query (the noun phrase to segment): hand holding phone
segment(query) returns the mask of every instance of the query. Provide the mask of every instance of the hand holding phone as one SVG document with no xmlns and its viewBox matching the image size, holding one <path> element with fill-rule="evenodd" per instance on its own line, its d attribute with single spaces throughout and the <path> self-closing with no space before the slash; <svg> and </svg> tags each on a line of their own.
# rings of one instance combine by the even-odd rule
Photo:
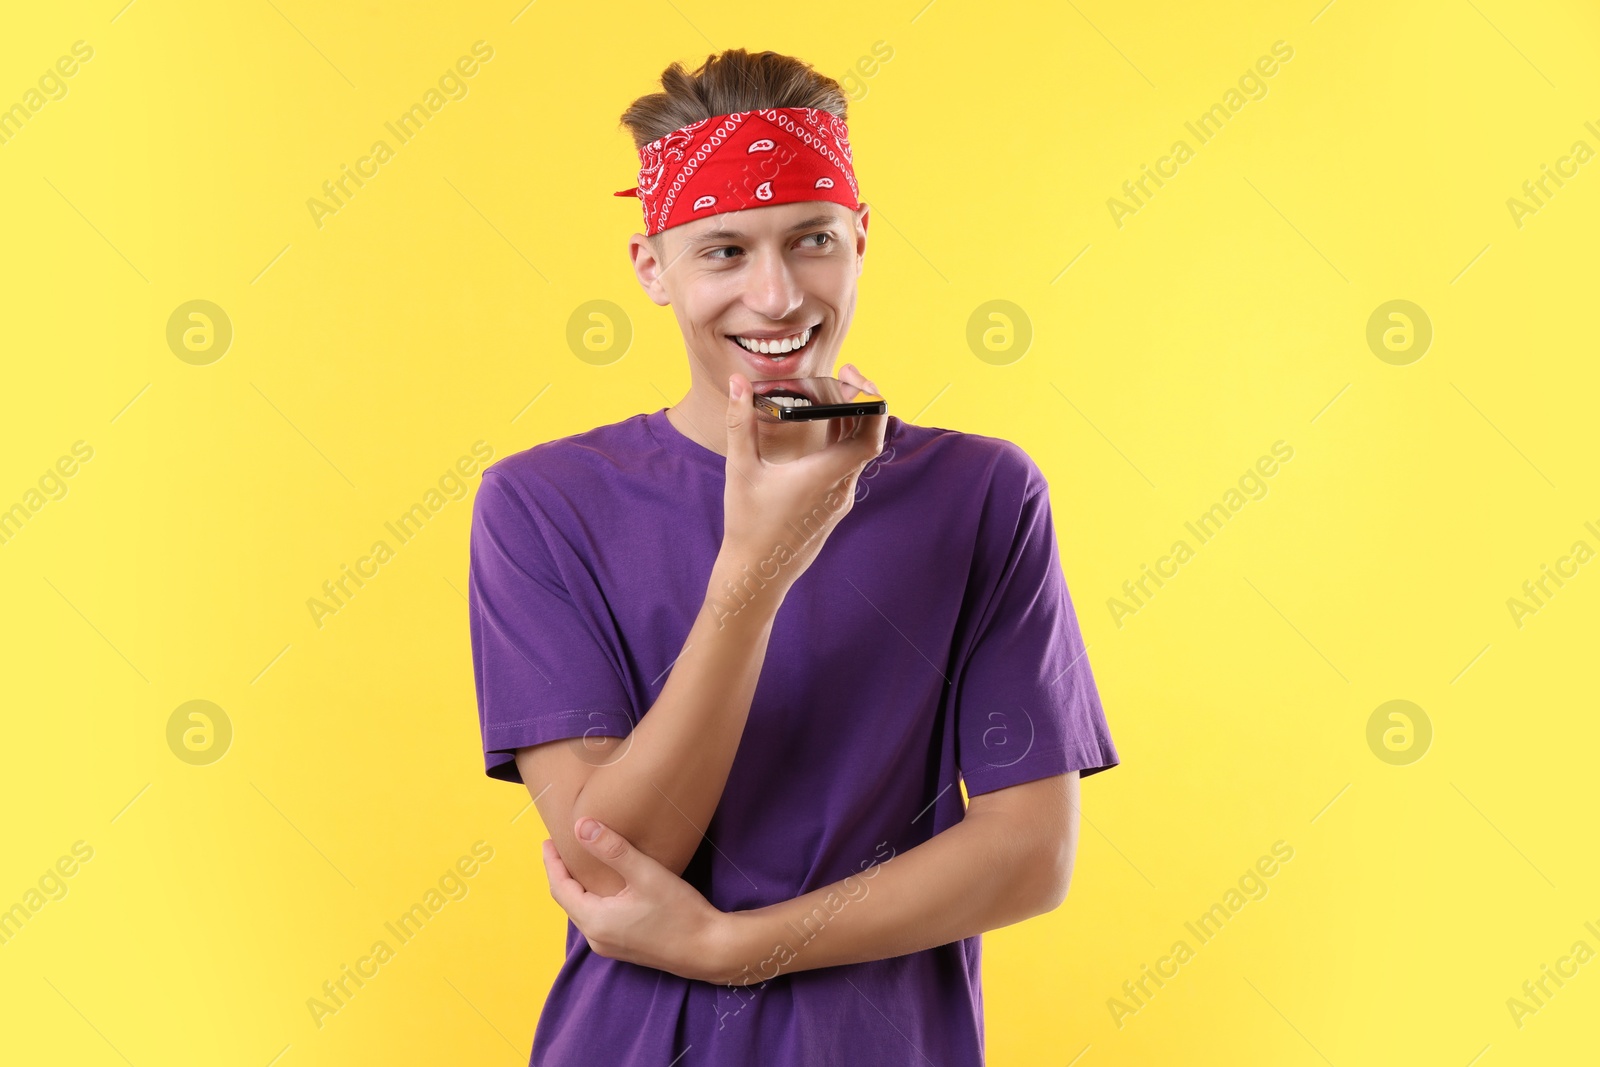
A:
<svg viewBox="0 0 1600 1067">
<path fill-rule="evenodd" d="M 723 539 L 719 555 L 738 565 L 745 565 L 768 580 L 769 604 L 780 603 L 796 578 L 810 567 L 828 536 L 854 504 L 856 484 L 864 468 L 882 452 L 887 426 L 886 403 L 867 388 L 865 378 L 853 386 L 831 378 L 752 382 L 740 373 L 730 380 Z M 762 412 L 753 395 L 763 389 L 769 400 L 782 384 L 805 398 L 837 402 L 853 407 L 858 399 L 877 413 L 818 416 L 838 420 L 827 424 L 827 443 L 820 449 L 787 462 L 773 463 L 760 456 L 758 421 L 794 421 Z"/>
</svg>

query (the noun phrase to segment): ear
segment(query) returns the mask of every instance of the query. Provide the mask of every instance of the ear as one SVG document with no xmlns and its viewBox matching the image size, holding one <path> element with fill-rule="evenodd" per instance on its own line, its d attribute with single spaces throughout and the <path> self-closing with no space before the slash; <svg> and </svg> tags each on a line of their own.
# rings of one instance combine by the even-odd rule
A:
<svg viewBox="0 0 1600 1067">
<path fill-rule="evenodd" d="M 635 233 L 630 238 L 628 245 L 629 256 L 638 281 L 651 300 L 659 306 L 667 306 L 672 302 L 662 281 L 664 264 L 649 239 L 643 234 Z"/>
</svg>

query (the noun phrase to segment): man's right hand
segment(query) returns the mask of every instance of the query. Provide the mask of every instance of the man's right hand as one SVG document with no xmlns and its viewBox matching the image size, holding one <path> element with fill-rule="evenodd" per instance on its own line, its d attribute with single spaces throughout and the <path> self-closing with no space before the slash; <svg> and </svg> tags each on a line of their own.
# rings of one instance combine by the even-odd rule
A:
<svg viewBox="0 0 1600 1067">
<path fill-rule="evenodd" d="M 760 457 L 758 419 L 752 400 L 753 387 L 746 376 L 736 373 L 731 377 L 727 414 L 728 439 L 722 553 L 779 588 L 780 597 L 811 564 L 828 536 L 853 506 L 857 482 L 863 470 L 883 449 L 888 415 L 860 416 L 826 420 L 829 444 L 817 451 L 786 463 L 771 463 Z"/>
</svg>

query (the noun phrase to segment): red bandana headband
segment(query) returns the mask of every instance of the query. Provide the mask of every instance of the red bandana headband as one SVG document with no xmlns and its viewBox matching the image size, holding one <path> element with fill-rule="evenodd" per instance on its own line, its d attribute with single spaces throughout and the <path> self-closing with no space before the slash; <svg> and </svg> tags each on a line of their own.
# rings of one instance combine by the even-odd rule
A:
<svg viewBox="0 0 1600 1067">
<path fill-rule="evenodd" d="M 647 236 L 707 216 L 749 208 L 804 201 L 831 201 L 856 210 L 859 195 L 845 122 L 830 112 L 811 108 L 776 108 L 737 112 L 699 120 L 639 148 L 640 168 L 637 187 L 616 192 L 615 196 L 637 196 L 641 199 Z"/>
</svg>

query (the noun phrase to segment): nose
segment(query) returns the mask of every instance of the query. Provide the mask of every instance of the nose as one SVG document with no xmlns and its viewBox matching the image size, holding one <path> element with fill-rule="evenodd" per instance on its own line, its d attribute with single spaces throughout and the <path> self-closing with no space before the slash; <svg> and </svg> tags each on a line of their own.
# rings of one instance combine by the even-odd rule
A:
<svg viewBox="0 0 1600 1067">
<path fill-rule="evenodd" d="M 775 321 L 784 321 L 803 303 L 804 295 L 788 262 L 782 254 L 764 251 L 755 256 L 754 269 L 749 272 L 746 302 L 752 309 Z"/>
</svg>

